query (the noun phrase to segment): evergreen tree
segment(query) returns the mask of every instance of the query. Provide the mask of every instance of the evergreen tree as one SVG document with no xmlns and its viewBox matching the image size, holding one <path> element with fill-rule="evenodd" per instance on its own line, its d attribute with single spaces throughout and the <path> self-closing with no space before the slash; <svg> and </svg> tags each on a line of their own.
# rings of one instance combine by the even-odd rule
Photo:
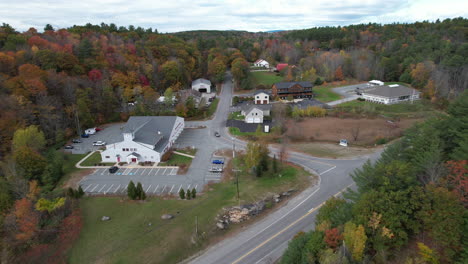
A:
<svg viewBox="0 0 468 264">
<path fill-rule="evenodd" d="M 73 188 L 69 187 L 67 190 L 67 195 L 68 197 L 75 198 L 76 196 L 75 192 Z"/>
<path fill-rule="evenodd" d="M 142 200 L 143 195 L 145 195 L 144 192 L 143 187 L 142 189 L 142 185 L 139 181 L 137 184 L 136 191 L 136 196 L 135 198 L 139 200 Z"/>
<path fill-rule="evenodd" d="M 196 190 L 197 189 L 193 188 L 191 194 L 192 194 L 192 198 L 195 199 L 196 197 Z"/>
<path fill-rule="evenodd" d="M 180 189 L 179 193 L 179 197 L 182 199 L 185 199 L 185 193 L 184 189 Z"/>
<path fill-rule="evenodd" d="M 188 189 L 186 195 L 187 200 L 190 200 L 192 197 L 190 189 Z"/>
<path fill-rule="evenodd" d="M 133 181 L 130 181 L 127 188 L 127 194 L 130 199 L 134 200 L 136 197 L 136 189 L 135 185 Z"/>
<path fill-rule="evenodd" d="M 78 188 L 78 198 L 79 198 L 83 197 L 85 193 L 84 192 L 81 186 L 81 184 Z"/>
</svg>

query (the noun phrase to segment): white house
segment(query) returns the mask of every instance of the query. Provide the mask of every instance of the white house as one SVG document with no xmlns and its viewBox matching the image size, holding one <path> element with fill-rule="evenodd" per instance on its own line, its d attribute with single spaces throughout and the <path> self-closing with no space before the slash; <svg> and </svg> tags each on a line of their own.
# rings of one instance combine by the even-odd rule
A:
<svg viewBox="0 0 468 264">
<path fill-rule="evenodd" d="M 270 67 L 268 62 L 267 61 L 262 59 L 258 59 L 258 60 L 254 62 L 254 66 L 257 67 L 261 67 L 268 68 Z"/>
<path fill-rule="evenodd" d="M 247 123 L 263 123 L 265 115 L 266 116 L 270 116 L 271 109 L 271 105 L 267 104 L 250 104 L 243 106 L 241 110 L 241 115 L 245 116 L 244 122 Z"/>
<path fill-rule="evenodd" d="M 115 162 L 137 163 L 142 162 L 160 162 L 161 158 L 164 154 L 174 143 L 184 128 L 184 119 L 176 116 L 131 116 L 122 130 L 121 140 L 115 143 L 106 145 L 106 150 L 101 152 L 102 162 L 108 163 Z"/>
<path fill-rule="evenodd" d="M 192 84 L 192 89 L 199 91 L 197 92 L 202 92 L 211 93 L 211 82 L 208 80 L 201 78 L 198 79 L 193 81 Z"/>
<path fill-rule="evenodd" d="M 270 103 L 269 100 L 270 97 L 268 92 L 261 90 L 259 90 L 254 93 L 254 103 L 257 104 L 268 104 Z"/>
<path fill-rule="evenodd" d="M 405 101 L 411 101 L 420 99 L 420 92 L 416 90 L 402 85 L 394 84 L 395 85 L 378 86 L 374 88 L 367 89 L 362 92 L 362 97 L 367 101 L 384 104 L 393 104 Z"/>
</svg>

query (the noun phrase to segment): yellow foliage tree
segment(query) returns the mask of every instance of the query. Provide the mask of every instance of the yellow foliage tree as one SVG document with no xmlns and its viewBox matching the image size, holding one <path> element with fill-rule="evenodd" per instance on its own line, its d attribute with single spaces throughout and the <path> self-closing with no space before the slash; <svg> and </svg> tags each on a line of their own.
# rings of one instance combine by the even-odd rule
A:
<svg viewBox="0 0 468 264">
<path fill-rule="evenodd" d="M 437 264 L 439 263 L 439 260 L 437 254 L 431 249 L 423 243 L 418 242 L 417 244 L 418 246 L 419 252 L 418 252 L 421 257 L 426 263 Z"/>
</svg>

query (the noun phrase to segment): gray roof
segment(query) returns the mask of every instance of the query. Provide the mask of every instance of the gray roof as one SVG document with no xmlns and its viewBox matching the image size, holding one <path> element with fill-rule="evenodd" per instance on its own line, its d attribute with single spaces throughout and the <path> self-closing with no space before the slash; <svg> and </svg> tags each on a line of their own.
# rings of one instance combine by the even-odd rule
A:
<svg viewBox="0 0 468 264">
<path fill-rule="evenodd" d="M 269 90 L 256 90 L 254 93 L 254 95 L 256 95 L 260 93 L 264 93 L 270 95 L 271 95 L 271 91 Z"/>
<path fill-rule="evenodd" d="M 155 146 L 155 150 L 160 146 L 165 146 L 169 138 L 174 126 L 177 116 L 131 116 L 127 122 L 123 130 L 123 133 L 133 133 L 134 137 L 133 141 Z"/>
<path fill-rule="evenodd" d="M 278 89 L 288 89 L 295 85 L 295 84 L 299 84 L 301 86 L 305 88 L 312 88 L 313 86 L 311 82 L 307 81 L 303 81 L 299 82 L 280 82 L 275 84 Z"/>
<path fill-rule="evenodd" d="M 246 104 L 241 106 L 241 109 L 248 114 L 251 111 L 255 108 L 259 109 L 263 111 L 270 110 L 272 109 L 272 105 L 270 104 Z"/>
<path fill-rule="evenodd" d="M 211 86 L 211 82 L 209 80 L 202 78 L 198 78 L 200 79 L 197 79 L 193 81 L 192 82 L 192 86 L 197 85 L 201 83 Z"/>
<path fill-rule="evenodd" d="M 141 157 L 141 155 L 135 152 L 130 153 L 128 156 L 127 154 L 127 158 L 129 156 Z"/>
<path fill-rule="evenodd" d="M 315 99 L 305 99 L 301 101 L 296 103 L 291 104 L 292 107 L 297 107 L 300 109 L 307 109 L 307 107 L 315 106 L 320 107 L 326 109 L 331 108 L 329 105 L 319 101 Z"/>
<path fill-rule="evenodd" d="M 369 94 L 383 97 L 387 97 L 392 98 L 390 97 L 408 96 L 413 94 L 414 93 L 416 94 L 420 92 L 416 90 L 402 85 L 394 86 L 384 85 L 386 86 L 376 86 L 373 88 L 367 89 L 361 93 L 365 94 Z"/>
</svg>

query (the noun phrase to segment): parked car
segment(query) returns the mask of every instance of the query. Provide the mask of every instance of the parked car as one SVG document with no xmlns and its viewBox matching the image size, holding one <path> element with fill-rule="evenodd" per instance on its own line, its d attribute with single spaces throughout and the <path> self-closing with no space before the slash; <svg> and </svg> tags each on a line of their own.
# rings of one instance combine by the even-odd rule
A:
<svg viewBox="0 0 468 264">
<path fill-rule="evenodd" d="M 113 167 L 109 168 L 109 172 L 112 173 L 116 173 L 114 172 L 118 171 L 119 168 L 116 166 L 111 166 Z"/>
<path fill-rule="evenodd" d="M 339 144 L 340 146 L 344 146 L 347 147 L 348 145 L 348 143 L 346 139 L 341 139 Z"/>
<path fill-rule="evenodd" d="M 224 170 L 221 168 L 212 167 L 210 170 L 210 172 L 221 172 Z"/>
<path fill-rule="evenodd" d="M 222 160 L 214 160 L 213 159 L 212 164 L 224 164 L 224 161 Z"/>
<path fill-rule="evenodd" d="M 95 141 L 97 142 L 93 142 L 93 146 L 105 146 L 106 144 L 106 142 L 102 141 Z"/>
<path fill-rule="evenodd" d="M 73 138 L 72 143 L 81 143 L 83 142 L 79 139 L 74 139 Z"/>
<path fill-rule="evenodd" d="M 101 131 L 102 129 L 103 128 L 96 127 L 95 130 L 97 132 Z"/>
<path fill-rule="evenodd" d="M 215 137 L 220 137 L 220 133 L 218 132 L 216 132 L 214 133 Z"/>
<path fill-rule="evenodd" d="M 85 133 L 80 136 L 83 138 L 89 138 L 89 134 L 88 134 Z"/>
<path fill-rule="evenodd" d="M 96 132 L 96 128 L 89 128 L 85 130 L 85 133 L 89 135 L 94 135 Z"/>
<path fill-rule="evenodd" d="M 68 149 L 72 149 L 75 148 L 71 145 L 67 145 L 63 148 Z"/>
</svg>

